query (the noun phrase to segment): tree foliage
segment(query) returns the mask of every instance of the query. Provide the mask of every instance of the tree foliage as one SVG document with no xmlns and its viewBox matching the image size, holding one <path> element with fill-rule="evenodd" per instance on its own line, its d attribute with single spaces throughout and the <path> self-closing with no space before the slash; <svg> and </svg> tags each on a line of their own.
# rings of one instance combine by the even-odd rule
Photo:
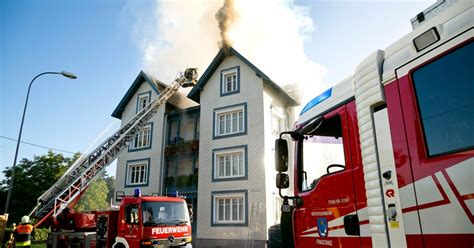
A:
<svg viewBox="0 0 474 248">
<path fill-rule="evenodd" d="M 72 158 L 63 156 L 62 154 L 49 151 L 46 155 L 34 156 L 33 160 L 23 158 L 15 168 L 15 175 L 13 185 L 13 189 L 9 209 L 9 222 L 19 222 L 22 216 L 29 214 L 36 204 L 36 201 L 39 196 L 54 184 L 74 161 L 81 155 L 76 153 Z M 6 202 L 6 198 L 11 177 L 11 167 L 7 167 L 3 172 L 5 179 L 0 182 L 0 198 L 2 203 Z M 4 210 L 5 204 L 1 204 L 0 208 L 2 213 Z"/>
<path fill-rule="evenodd" d="M 86 191 L 74 208 L 75 211 L 81 211 L 79 212 L 98 210 L 105 210 L 109 208 L 110 200 L 113 196 L 114 184 L 115 181 L 114 178 L 109 176 L 104 172 L 100 177 L 93 182 Z"/>
<path fill-rule="evenodd" d="M 72 157 L 66 157 L 59 153 L 49 151 L 46 155 L 36 156 L 31 160 L 24 158 L 20 162 L 16 167 L 12 195 L 9 208 L 9 223 L 18 222 L 23 215 L 28 215 L 36 204 L 37 198 L 54 184 L 66 171 L 80 155 L 79 152 Z M 107 209 L 109 205 L 109 201 L 113 196 L 114 182 L 114 178 L 109 176 L 105 172 L 94 182 L 93 182 L 78 203 L 75 209 L 79 211 L 87 211 L 92 210 Z M 3 172 L 5 179 L 0 182 L 0 210 L 3 214 L 7 193 L 11 177 L 11 168 L 7 167 Z"/>
</svg>

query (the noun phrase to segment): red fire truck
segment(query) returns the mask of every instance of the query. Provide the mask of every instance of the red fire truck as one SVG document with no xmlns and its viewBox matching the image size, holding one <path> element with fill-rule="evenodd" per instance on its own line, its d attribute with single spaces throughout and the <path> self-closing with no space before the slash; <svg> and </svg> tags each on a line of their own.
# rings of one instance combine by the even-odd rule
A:
<svg viewBox="0 0 474 248">
<path fill-rule="evenodd" d="M 276 184 L 284 201 L 281 224 L 284 247 L 474 247 L 474 27 L 474 1 L 461 1 L 439 1 L 412 19 L 414 30 L 383 51 L 378 50 L 361 62 L 350 77 L 315 98 L 306 105 L 292 131 L 282 133 L 276 143 L 275 155 L 277 173 Z M 287 173 L 289 160 L 294 161 L 292 170 Z M 291 196 L 281 192 L 290 187 Z M 288 152 L 289 139 L 293 148 Z"/>
<path fill-rule="evenodd" d="M 62 229 L 59 231 L 51 232 L 48 244 L 49 247 L 63 247 L 132 248 L 185 246 L 191 243 L 191 224 L 187 206 L 185 200 L 179 197 L 145 196 L 141 196 L 138 190 L 134 196 L 124 196 L 121 201 L 119 209 L 104 211 L 100 211 L 93 213 L 76 213 L 66 210 L 57 217 L 59 222 L 55 227 Z"/>
</svg>

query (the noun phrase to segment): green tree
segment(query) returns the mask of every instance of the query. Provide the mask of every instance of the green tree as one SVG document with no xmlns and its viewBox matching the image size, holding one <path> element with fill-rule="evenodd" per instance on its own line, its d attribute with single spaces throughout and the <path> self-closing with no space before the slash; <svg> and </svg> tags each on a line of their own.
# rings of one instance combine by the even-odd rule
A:
<svg viewBox="0 0 474 248">
<path fill-rule="evenodd" d="M 50 150 L 46 155 L 36 156 L 31 160 L 24 158 L 22 159 L 15 169 L 15 178 L 13 184 L 12 196 L 9 209 L 9 222 L 19 222 L 22 216 L 29 214 L 36 204 L 36 201 L 39 196 L 48 189 L 64 174 L 67 169 L 80 155 L 79 152 L 72 157 L 66 157 L 59 153 L 55 153 Z M 6 197 L 11 177 L 11 168 L 7 167 L 3 172 L 5 179 L 0 182 L 0 205 L 2 214 L 4 210 L 4 202 L 6 202 Z"/>
<path fill-rule="evenodd" d="M 92 183 L 78 202 L 73 209 L 76 211 L 80 211 L 80 212 L 96 210 L 104 210 L 109 208 L 110 199 L 113 197 L 114 185 L 115 181 L 113 177 L 109 176 L 104 172 Z"/>
</svg>

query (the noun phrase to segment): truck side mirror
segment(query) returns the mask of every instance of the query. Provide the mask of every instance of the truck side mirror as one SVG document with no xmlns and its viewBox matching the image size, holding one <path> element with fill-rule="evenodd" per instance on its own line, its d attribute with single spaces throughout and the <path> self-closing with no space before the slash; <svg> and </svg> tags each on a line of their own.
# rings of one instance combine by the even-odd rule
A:
<svg viewBox="0 0 474 248">
<path fill-rule="evenodd" d="M 286 172 L 288 169 L 288 145 L 286 140 L 282 139 L 276 139 L 275 144 L 275 167 L 276 171 L 281 172 Z"/>
<path fill-rule="evenodd" d="M 289 176 L 287 174 L 283 173 L 278 173 L 276 177 L 276 187 L 279 189 L 284 189 L 289 188 Z"/>
<path fill-rule="evenodd" d="M 116 203 L 117 202 L 121 202 L 121 201 L 125 195 L 125 192 L 123 191 L 116 191 L 115 196 Z"/>
</svg>

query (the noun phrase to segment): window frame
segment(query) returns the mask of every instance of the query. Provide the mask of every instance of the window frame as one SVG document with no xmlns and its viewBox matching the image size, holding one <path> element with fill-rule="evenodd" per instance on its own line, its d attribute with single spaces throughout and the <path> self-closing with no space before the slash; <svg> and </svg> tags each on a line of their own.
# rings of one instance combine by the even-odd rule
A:
<svg viewBox="0 0 474 248">
<path fill-rule="evenodd" d="M 137 147 L 135 146 L 136 140 L 138 143 L 138 140 L 135 139 L 137 138 L 136 136 L 140 136 L 141 133 L 145 131 L 143 129 L 138 132 L 134 138 L 133 138 L 128 147 L 128 152 L 133 152 L 138 151 L 147 150 L 152 148 L 153 134 L 153 122 L 148 122 L 150 123 L 146 123 L 143 128 L 147 128 L 148 127 L 150 128 L 149 137 L 149 144 L 146 146 L 141 147 Z"/>
<path fill-rule="evenodd" d="M 213 109 L 213 139 L 217 139 L 238 136 L 247 134 L 247 103 L 240 103 L 242 104 L 237 104 L 219 108 Z M 242 129 L 232 133 L 232 129 L 229 133 L 220 134 L 220 121 L 219 117 L 223 115 L 231 114 L 236 112 L 238 113 L 242 110 L 242 125 L 243 125 Z M 232 116 L 229 122 L 232 123 Z M 239 123 L 239 117 L 236 122 Z"/>
<path fill-rule="evenodd" d="M 271 134 L 276 137 L 279 137 L 280 133 L 286 130 L 286 120 L 285 116 L 279 108 L 273 106 L 272 105 L 270 109 L 271 111 L 271 122 L 270 120 L 271 128 Z M 275 124 L 277 124 L 279 129 L 277 132 L 275 129 Z"/>
<path fill-rule="evenodd" d="M 240 93 L 240 66 L 234 66 L 236 67 L 232 67 L 224 69 L 220 71 L 220 95 L 221 97 Z M 229 91 L 226 90 L 226 76 L 230 74 L 234 74 L 235 73 L 236 75 L 235 90 Z"/>
<path fill-rule="evenodd" d="M 142 159 L 129 160 L 126 162 L 125 183 L 125 187 L 127 188 L 132 187 L 143 186 L 147 186 L 149 185 L 150 167 L 150 158 L 146 158 Z M 144 182 L 134 183 L 131 182 L 131 175 L 132 171 L 131 167 L 139 166 L 143 164 L 147 164 L 144 170 L 145 174 L 144 177 L 145 181 Z"/>
<path fill-rule="evenodd" d="M 230 191 L 212 191 L 211 194 L 211 226 L 248 226 L 248 190 L 232 190 Z M 219 220 L 219 209 L 218 200 L 221 199 L 234 199 L 237 198 L 242 198 L 243 207 L 242 205 L 243 215 L 242 220 Z M 231 200 L 230 204 L 230 208 L 232 208 L 232 200 Z M 232 219 L 232 209 L 230 216 Z"/>
<path fill-rule="evenodd" d="M 237 146 L 229 147 L 214 149 L 212 151 L 212 182 L 227 181 L 248 180 L 248 148 L 246 144 L 241 146 Z M 243 161 L 242 168 L 243 172 L 239 175 L 223 176 L 219 176 L 219 156 L 223 156 L 228 155 L 237 154 L 242 152 L 242 163 Z M 231 172 L 233 169 L 231 163 Z"/>
<path fill-rule="evenodd" d="M 151 91 L 145 91 L 147 92 L 139 93 L 137 96 L 136 109 L 136 113 L 137 113 L 144 108 L 142 107 L 141 106 L 141 99 L 145 98 L 149 100 L 147 100 L 147 105 L 150 104 L 151 100 Z"/>
<path fill-rule="evenodd" d="M 312 188 L 310 187 L 307 189 L 303 190 L 303 172 L 305 168 L 304 159 L 302 156 L 303 150 L 301 149 L 303 141 L 302 138 L 298 138 L 295 144 L 297 147 L 295 156 L 298 161 L 297 164 L 297 181 L 295 182 L 295 186 L 300 194 L 305 195 L 310 194 L 317 189 L 319 183 L 327 177 L 333 176 L 337 176 L 338 174 L 347 173 L 354 169 L 351 159 L 350 137 L 347 126 L 345 126 L 349 117 L 346 110 L 347 104 L 343 104 L 328 112 L 322 115 L 324 120 L 331 120 L 335 118 L 339 119 L 341 131 L 342 146 L 344 159 L 344 169 L 339 170 L 328 173 L 322 174 L 316 182 L 318 183 Z"/>
<path fill-rule="evenodd" d="M 422 151 L 426 159 L 436 158 L 471 150 L 474 148 L 473 146 L 461 148 L 462 149 L 452 149 L 448 151 L 443 152 L 434 154 L 430 154 L 429 149 L 427 137 L 421 113 L 420 104 L 417 93 L 415 85 L 415 81 L 412 75 L 419 70 L 443 58 L 464 47 L 469 45 L 473 45 L 473 39 L 470 39 L 459 44 L 419 64 L 408 70 L 407 74 L 411 92 L 411 96 L 414 102 L 415 113 L 414 114 L 418 120 L 418 132 L 420 133 L 422 146 L 423 146 Z"/>
</svg>

